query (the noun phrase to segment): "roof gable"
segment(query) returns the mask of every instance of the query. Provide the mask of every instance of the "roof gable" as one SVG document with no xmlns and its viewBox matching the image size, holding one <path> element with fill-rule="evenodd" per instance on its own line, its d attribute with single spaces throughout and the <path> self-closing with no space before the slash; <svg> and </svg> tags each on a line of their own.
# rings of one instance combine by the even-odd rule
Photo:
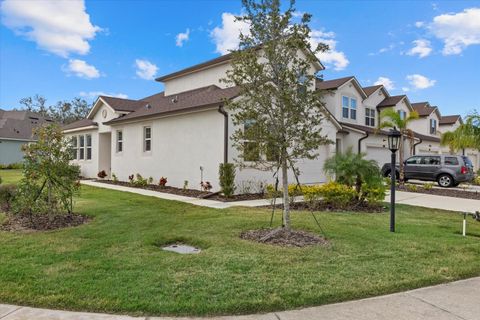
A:
<svg viewBox="0 0 480 320">
<path fill-rule="evenodd" d="M 322 80 L 317 78 L 315 85 L 317 90 L 337 90 L 341 88 L 343 86 L 349 83 L 352 83 L 357 90 L 364 99 L 367 98 L 367 95 L 363 89 L 360 84 L 354 76 L 351 76 L 347 77 L 329 80 Z"/>
<path fill-rule="evenodd" d="M 440 118 L 439 125 L 450 125 L 454 124 L 458 121 L 461 123 L 463 123 L 463 121 L 460 115 L 446 115 L 448 116 L 443 116 Z"/>
<path fill-rule="evenodd" d="M 418 113 L 420 117 L 426 117 L 430 115 L 434 112 L 436 113 L 439 119 L 441 119 L 441 115 L 438 109 L 438 107 L 434 106 L 430 106 L 429 102 L 421 102 L 417 103 L 412 103 L 412 106 L 414 110 Z"/>
</svg>

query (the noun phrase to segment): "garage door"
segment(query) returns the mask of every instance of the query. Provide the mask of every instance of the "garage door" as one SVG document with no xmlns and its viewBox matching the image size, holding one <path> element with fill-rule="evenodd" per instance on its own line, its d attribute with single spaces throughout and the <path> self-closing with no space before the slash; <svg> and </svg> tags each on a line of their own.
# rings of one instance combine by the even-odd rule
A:
<svg viewBox="0 0 480 320">
<path fill-rule="evenodd" d="M 367 146 L 366 153 L 367 153 L 366 158 L 366 159 L 373 160 L 377 161 L 378 165 L 381 167 L 386 163 L 390 163 L 391 153 L 389 149 L 381 147 L 369 146 Z"/>
<path fill-rule="evenodd" d="M 478 166 L 478 159 L 477 154 L 467 154 L 468 158 L 472 161 L 474 168 L 475 172 L 476 171 L 479 169 Z"/>
<path fill-rule="evenodd" d="M 419 155 L 438 155 L 438 151 L 434 150 L 424 149 L 420 149 L 418 153 L 416 154 Z"/>
</svg>

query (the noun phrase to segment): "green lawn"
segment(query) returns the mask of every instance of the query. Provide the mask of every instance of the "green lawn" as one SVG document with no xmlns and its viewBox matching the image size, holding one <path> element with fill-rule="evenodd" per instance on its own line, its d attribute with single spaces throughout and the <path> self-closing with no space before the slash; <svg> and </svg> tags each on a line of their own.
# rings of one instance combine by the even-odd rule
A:
<svg viewBox="0 0 480 320">
<path fill-rule="evenodd" d="M 21 179 L 22 171 L 21 169 L 2 169 L 4 170 L 0 170 L 0 176 L 2 179 L 2 183 L 5 184 L 16 183 Z"/>
<path fill-rule="evenodd" d="M 457 214 L 398 205 L 397 234 L 388 233 L 388 214 L 316 213 L 331 242 L 331 247 L 282 248 L 245 241 L 238 238 L 241 231 L 269 225 L 269 210 L 239 208 L 224 210 L 216 210 L 99 188 L 83 187 L 81 196 L 77 201 L 77 211 L 95 217 L 88 225 L 59 231 L 27 234 L 0 232 L 0 303 L 6 303 L 60 309 L 154 315 L 206 315 L 251 313 L 304 307 L 388 293 L 480 275 L 480 223 L 469 222 L 469 238 L 460 237 L 461 217 Z M 156 245 L 172 242 L 178 240 L 199 246 L 204 250 L 198 255 L 182 255 L 161 251 Z M 318 232 L 311 215 L 304 213 L 293 213 L 293 227 Z"/>
</svg>

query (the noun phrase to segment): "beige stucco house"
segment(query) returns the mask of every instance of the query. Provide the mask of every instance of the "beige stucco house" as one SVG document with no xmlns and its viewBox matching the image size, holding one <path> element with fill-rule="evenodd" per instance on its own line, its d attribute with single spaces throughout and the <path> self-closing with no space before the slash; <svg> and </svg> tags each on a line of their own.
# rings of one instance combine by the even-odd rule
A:
<svg viewBox="0 0 480 320">
<path fill-rule="evenodd" d="M 235 130 L 229 112 L 223 105 L 225 99 L 240 99 L 238 88 L 228 86 L 219 80 L 225 77 L 230 67 L 231 54 L 220 57 L 155 79 L 164 84 L 164 91 L 138 100 L 133 100 L 99 96 L 87 118 L 63 127 L 66 136 L 72 138 L 76 157 L 73 161 L 80 165 L 82 175 L 86 177 L 96 177 L 98 172 L 104 170 L 110 177 L 113 173 L 121 180 L 127 181 L 129 175 L 138 173 L 147 178 L 151 177 L 157 181 L 162 177 L 167 177 L 169 185 L 182 187 L 186 181 L 191 188 L 199 187 L 202 180 L 211 182 L 215 191 L 219 189 L 218 176 L 219 163 L 234 162 L 242 157 L 232 145 L 230 137 Z M 436 153 L 449 152 L 444 148 L 440 148 L 440 130 L 453 130 L 462 120 L 457 116 L 442 117 L 437 107 L 431 107 L 428 103 L 411 104 L 407 96 L 391 96 L 383 86 L 362 87 L 355 76 L 325 81 L 318 79 L 311 90 L 321 90 L 323 100 L 330 115 L 323 123 L 322 133 L 335 143 L 323 146 L 318 151 L 319 157 L 314 160 L 299 160 L 300 182 L 305 184 L 325 182 L 328 178 L 323 171 L 323 163 L 328 157 L 351 148 L 358 152 L 365 152 L 368 158 L 376 160 L 382 165 L 390 160 L 385 131 L 377 130 L 379 114 L 383 108 L 393 108 L 405 116 L 414 110 L 421 111 L 422 118 L 416 121 L 411 128 L 415 133 L 414 144 L 405 150 L 405 157 L 415 153 Z M 273 172 L 237 168 L 236 182 L 240 192 L 244 188 L 254 191 L 261 184 L 274 182 Z M 313 75 L 324 68 L 319 61 L 311 65 Z M 477 168 L 479 158 L 471 156 Z M 433 132 L 430 126 L 436 126 Z"/>
</svg>

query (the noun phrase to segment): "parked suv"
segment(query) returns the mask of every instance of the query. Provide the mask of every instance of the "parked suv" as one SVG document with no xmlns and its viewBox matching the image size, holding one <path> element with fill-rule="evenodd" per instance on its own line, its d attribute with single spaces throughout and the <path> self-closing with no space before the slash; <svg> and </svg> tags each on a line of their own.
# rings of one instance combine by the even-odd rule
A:
<svg viewBox="0 0 480 320">
<path fill-rule="evenodd" d="M 404 162 L 405 182 L 409 179 L 415 179 L 427 181 L 436 181 L 442 187 L 448 187 L 457 186 L 462 182 L 468 182 L 474 179 L 474 174 L 473 165 L 468 157 L 460 155 L 415 155 L 405 160 Z M 382 173 L 385 177 L 390 176 L 391 170 L 391 165 L 388 163 L 382 167 Z M 399 177 L 399 167 L 397 164 L 396 171 L 396 176 Z"/>
</svg>

